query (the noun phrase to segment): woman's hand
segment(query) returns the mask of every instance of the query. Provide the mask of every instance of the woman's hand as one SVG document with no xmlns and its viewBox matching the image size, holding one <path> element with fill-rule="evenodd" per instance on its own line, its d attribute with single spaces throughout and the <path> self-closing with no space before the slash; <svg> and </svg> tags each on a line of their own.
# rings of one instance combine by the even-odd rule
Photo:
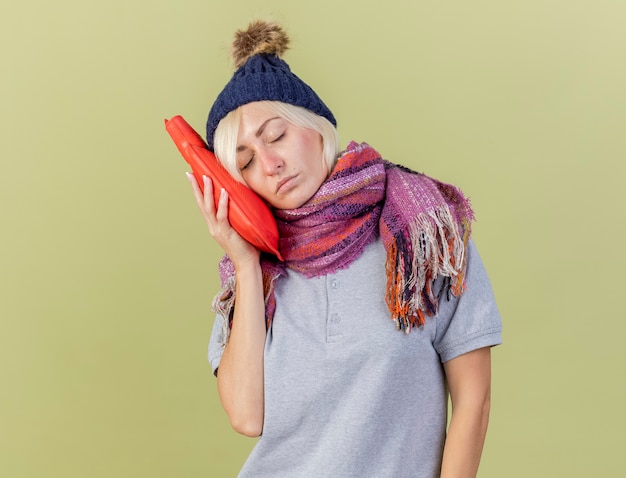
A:
<svg viewBox="0 0 626 478">
<path fill-rule="evenodd" d="M 244 239 L 233 229 L 228 220 L 228 203 L 229 199 L 228 194 L 225 189 L 222 189 L 216 211 L 213 192 L 213 185 L 211 180 L 208 176 L 203 176 L 204 186 L 204 195 L 193 174 L 187 172 L 187 177 L 191 185 L 198 206 L 204 217 L 211 235 L 218 243 L 229 257 L 236 269 L 240 266 L 250 262 L 254 263 L 258 263 L 260 255 L 260 251 L 255 247 Z"/>
</svg>

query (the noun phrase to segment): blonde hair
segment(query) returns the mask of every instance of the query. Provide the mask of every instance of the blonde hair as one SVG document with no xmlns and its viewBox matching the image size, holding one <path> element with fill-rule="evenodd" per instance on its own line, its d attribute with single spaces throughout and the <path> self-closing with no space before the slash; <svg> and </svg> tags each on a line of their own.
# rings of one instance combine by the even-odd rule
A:
<svg viewBox="0 0 626 478">
<path fill-rule="evenodd" d="M 277 115 L 293 125 L 314 130 L 320 134 L 323 146 L 322 159 L 325 163 L 330 174 L 336 162 L 339 152 L 339 141 L 337 129 L 325 118 L 302 107 L 276 101 L 258 101 L 258 106 L 267 113 Z M 215 130 L 214 143 L 215 154 L 223 165 L 236 180 L 245 183 L 237 166 L 236 157 L 237 139 L 241 114 L 241 106 L 226 115 L 220 122 Z"/>
</svg>

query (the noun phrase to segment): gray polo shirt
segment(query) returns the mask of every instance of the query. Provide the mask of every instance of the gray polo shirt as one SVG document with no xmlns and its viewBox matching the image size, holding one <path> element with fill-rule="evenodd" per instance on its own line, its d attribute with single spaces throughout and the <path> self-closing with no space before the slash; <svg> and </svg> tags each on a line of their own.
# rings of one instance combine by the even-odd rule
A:
<svg viewBox="0 0 626 478">
<path fill-rule="evenodd" d="M 501 322 L 489 280 L 473 242 L 468 245 L 467 291 L 459 298 L 441 299 L 438 315 L 427 319 L 426 325 L 406 334 L 395 329 L 385 302 L 385 251 L 379 239 L 367 247 L 362 255 L 347 269 L 321 277 L 309 279 L 292 270 L 276 284 L 276 313 L 266 339 L 264 360 L 265 380 L 265 411 L 263 433 L 240 473 L 240 477 L 294 478 L 335 477 L 414 477 L 427 478 L 439 476 L 447 417 L 447 391 L 442 363 L 467 352 L 501 343 Z M 217 316 L 209 346 L 209 359 L 214 372 L 219 365 L 222 351 L 220 344 L 223 318 Z"/>
</svg>

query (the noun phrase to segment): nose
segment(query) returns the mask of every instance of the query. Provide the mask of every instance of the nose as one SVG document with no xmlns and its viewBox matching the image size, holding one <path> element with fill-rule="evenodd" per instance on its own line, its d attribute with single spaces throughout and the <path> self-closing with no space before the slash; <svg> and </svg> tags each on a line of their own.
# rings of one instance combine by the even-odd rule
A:
<svg viewBox="0 0 626 478">
<path fill-rule="evenodd" d="M 266 175 L 271 176 L 276 174 L 281 171 L 284 166 L 284 162 L 281 156 L 272 151 L 265 147 L 262 151 L 257 152 L 260 161 L 262 165 L 263 170 Z"/>
</svg>

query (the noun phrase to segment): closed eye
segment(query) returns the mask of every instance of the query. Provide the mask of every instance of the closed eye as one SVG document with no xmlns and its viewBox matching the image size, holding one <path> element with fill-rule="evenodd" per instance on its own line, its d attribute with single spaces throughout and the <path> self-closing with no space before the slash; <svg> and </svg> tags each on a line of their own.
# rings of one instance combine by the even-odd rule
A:
<svg viewBox="0 0 626 478">
<path fill-rule="evenodd" d="M 254 158 L 254 154 L 253 154 L 244 165 L 239 168 L 240 171 L 242 171 L 249 167 L 251 164 Z"/>
</svg>

